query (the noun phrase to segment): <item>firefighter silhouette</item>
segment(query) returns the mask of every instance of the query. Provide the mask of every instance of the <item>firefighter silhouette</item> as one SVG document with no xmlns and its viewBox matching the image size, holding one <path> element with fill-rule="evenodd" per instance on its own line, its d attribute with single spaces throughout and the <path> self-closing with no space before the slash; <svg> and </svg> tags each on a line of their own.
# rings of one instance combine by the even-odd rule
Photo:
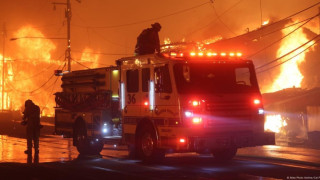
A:
<svg viewBox="0 0 320 180">
<path fill-rule="evenodd" d="M 28 155 L 32 153 L 32 140 L 34 144 L 35 155 L 39 153 L 39 144 L 40 128 L 42 128 L 42 126 L 40 123 L 40 110 L 39 106 L 35 105 L 32 101 L 33 100 L 26 100 L 25 103 L 25 109 L 23 113 L 23 120 L 21 123 L 22 125 L 26 125 L 27 143 L 27 149 L 25 152 L 25 154 L 29 154 Z"/>
<path fill-rule="evenodd" d="M 161 26 L 158 22 L 155 23 L 151 25 L 153 27 L 145 29 L 144 29 L 138 37 L 137 39 L 137 43 L 135 47 L 135 54 L 137 55 L 152 54 L 156 52 L 160 53 L 160 44 L 158 32 L 161 30 Z"/>
</svg>

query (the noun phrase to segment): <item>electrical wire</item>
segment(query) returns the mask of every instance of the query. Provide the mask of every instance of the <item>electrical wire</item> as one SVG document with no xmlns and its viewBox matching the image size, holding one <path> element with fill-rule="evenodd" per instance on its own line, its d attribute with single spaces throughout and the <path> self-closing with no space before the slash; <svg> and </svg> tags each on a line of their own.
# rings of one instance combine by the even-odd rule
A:
<svg viewBox="0 0 320 180">
<path fill-rule="evenodd" d="M 276 62 L 284 57 L 285 57 L 301 48 L 309 43 L 320 36 L 320 35 L 317 35 L 310 40 L 296 48 L 289 52 L 283 55 L 282 56 L 275 59 L 267 63 L 256 68 L 256 69 L 260 69 L 266 66 L 275 62 Z"/>
<path fill-rule="evenodd" d="M 292 57 L 291 57 L 288 59 L 278 64 L 273 66 L 261 71 L 257 72 L 257 74 L 259 74 L 267 71 L 274 68 L 287 62 L 291 60 L 307 50 L 313 46 L 319 41 L 320 41 L 320 39 L 317 40 L 311 45 L 306 48 L 302 51 L 298 53 Z"/>
<path fill-rule="evenodd" d="M 84 28 L 93 28 L 100 29 L 115 28 L 129 26 L 143 23 L 147 22 L 161 19 L 165 18 L 179 14 L 195 9 L 205 5 L 211 3 L 211 1 L 207 1 L 207 2 L 201 4 L 185 9 L 178 11 L 165 15 L 154 18 L 147 19 L 130 23 L 123 24 L 110 26 L 85 26 L 73 24 L 71 25 Z"/>
<path fill-rule="evenodd" d="M 88 69 L 92 69 L 79 62 L 73 59 L 73 61 L 82 66 Z"/>
<path fill-rule="evenodd" d="M 219 18 L 226 14 L 227 13 L 241 3 L 243 0 L 240 0 L 237 2 L 222 13 L 216 18 L 204 26 L 201 27 L 191 32 L 186 35 L 187 36 L 194 34 L 199 31 L 203 29 L 204 29 L 217 21 L 218 19 Z"/>
<path fill-rule="evenodd" d="M 14 87 L 12 84 L 7 81 L 6 80 L 6 84 L 10 86 L 11 88 L 12 89 L 20 93 L 31 94 L 32 94 L 45 86 L 54 76 L 54 74 L 52 74 L 47 81 L 45 81 L 42 85 L 35 89 L 31 91 L 22 91 L 15 88 Z M 58 67 L 58 70 L 61 66 L 61 65 Z"/>
<path fill-rule="evenodd" d="M 308 19 L 307 21 L 300 25 L 296 28 L 284 36 L 277 40 L 271 43 L 263 48 L 252 54 L 248 56 L 248 58 L 252 57 L 258 54 L 264 50 L 272 46 L 283 39 L 287 37 L 302 27 L 316 17 L 317 17 L 320 15 L 318 14 Z"/>
<path fill-rule="evenodd" d="M 96 54 L 110 56 L 121 56 L 119 55 L 124 56 L 132 56 L 132 54 L 118 53 L 108 53 L 100 52 L 102 53 L 98 52 L 83 52 L 76 50 L 72 50 L 72 52 L 81 53 Z"/>
<path fill-rule="evenodd" d="M 212 3 L 212 7 L 214 12 L 217 17 L 217 18 L 226 28 L 227 29 L 235 36 L 236 36 L 236 33 L 233 32 L 230 27 L 225 24 L 219 16 L 213 4 Z"/>
</svg>

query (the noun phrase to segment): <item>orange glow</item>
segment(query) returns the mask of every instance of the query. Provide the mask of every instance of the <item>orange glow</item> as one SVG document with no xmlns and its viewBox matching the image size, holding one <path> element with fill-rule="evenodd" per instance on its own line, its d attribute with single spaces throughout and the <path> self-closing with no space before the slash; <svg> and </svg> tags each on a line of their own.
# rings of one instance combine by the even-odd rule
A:
<svg viewBox="0 0 320 180">
<path fill-rule="evenodd" d="M 55 78 L 50 78 L 54 68 L 58 68 L 61 62 L 53 59 L 51 54 L 56 48 L 55 44 L 50 39 L 46 39 L 43 33 L 36 29 L 30 26 L 23 26 L 11 35 L 16 39 L 11 43 L 15 48 L 13 56 L 14 64 L 10 57 L 5 57 L 4 88 L 4 103 L 0 106 L 7 110 L 23 110 L 25 100 L 29 99 L 33 100 L 35 104 L 39 105 L 43 116 L 48 115 L 53 115 L 55 103 L 52 94 L 54 89 L 60 87 L 60 79 L 54 84 Z M 0 102 L 2 102 L 2 88 L 0 93 Z M 1 89 L 4 82 L 1 81 Z M 2 61 L 2 54 L 0 58 Z M 2 80 L 2 73 L 1 74 L 1 80 Z"/>
<path fill-rule="evenodd" d="M 243 54 L 239 52 L 237 53 L 236 54 L 237 57 L 241 57 L 242 55 Z"/>
<path fill-rule="evenodd" d="M 235 53 L 231 52 L 230 54 L 229 52 L 229 56 L 233 57 L 234 55 L 235 57 Z"/>
<path fill-rule="evenodd" d="M 221 56 L 226 56 L 226 53 L 222 52 L 224 53 L 220 53 Z"/>
<path fill-rule="evenodd" d="M 273 132 L 278 133 L 280 132 L 283 127 L 287 126 L 287 122 L 281 117 L 282 116 L 278 114 L 276 115 L 267 115 L 266 118 L 264 126 L 265 131 Z"/>
<path fill-rule="evenodd" d="M 211 52 L 207 52 L 206 56 L 207 55 L 209 57 L 211 57 L 213 54 Z"/>
<path fill-rule="evenodd" d="M 262 25 L 264 26 L 265 25 L 269 24 L 269 20 L 265 20 L 267 21 L 263 21 Z"/>
<path fill-rule="evenodd" d="M 203 52 L 199 52 L 198 55 L 199 56 L 203 56 L 204 55 Z"/>
<path fill-rule="evenodd" d="M 90 68 L 96 68 L 100 65 L 98 63 L 99 61 L 99 55 L 97 54 L 93 54 L 94 51 L 93 50 L 89 48 L 85 48 L 82 53 L 81 57 L 81 61 L 84 62 L 90 62 Z"/>
<path fill-rule="evenodd" d="M 149 105 L 148 101 L 145 101 L 144 104 L 146 106 L 148 106 Z"/>
<path fill-rule="evenodd" d="M 197 54 L 195 52 L 191 52 L 190 55 L 191 56 L 195 56 Z"/>
<path fill-rule="evenodd" d="M 305 48 L 301 48 L 286 57 L 281 59 L 282 62 L 296 55 L 297 56 L 288 61 L 280 66 L 280 72 L 275 78 L 272 85 L 265 92 L 273 92 L 287 88 L 296 87 L 301 87 L 301 83 L 304 77 L 301 73 L 299 69 L 299 64 L 305 61 L 305 54 L 311 49 L 302 52 Z M 280 57 L 290 52 L 308 41 L 306 34 L 304 34 L 303 29 L 300 28 L 281 41 L 281 46 L 277 52 L 277 57 Z M 283 35 L 287 34 L 296 29 L 296 25 L 282 30 Z M 315 41 L 313 41 L 306 45 L 306 47 L 311 45 Z M 297 54 L 301 52 L 301 54 L 297 55 Z"/>
</svg>

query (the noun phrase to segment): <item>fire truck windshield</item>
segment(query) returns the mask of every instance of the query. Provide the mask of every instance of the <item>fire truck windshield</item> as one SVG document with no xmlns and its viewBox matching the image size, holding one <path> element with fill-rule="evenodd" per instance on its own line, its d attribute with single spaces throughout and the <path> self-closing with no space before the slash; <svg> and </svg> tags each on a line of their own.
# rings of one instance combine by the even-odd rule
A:
<svg viewBox="0 0 320 180">
<path fill-rule="evenodd" d="M 178 63 L 174 65 L 174 71 L 178 92 L 184 94 L 207 93 L 230 93 L 259 92 L 259 90 L 255 74 L 253 65 L 246 63 L 235 63 L 228 62 L 224 63 Z"/>
</svg>

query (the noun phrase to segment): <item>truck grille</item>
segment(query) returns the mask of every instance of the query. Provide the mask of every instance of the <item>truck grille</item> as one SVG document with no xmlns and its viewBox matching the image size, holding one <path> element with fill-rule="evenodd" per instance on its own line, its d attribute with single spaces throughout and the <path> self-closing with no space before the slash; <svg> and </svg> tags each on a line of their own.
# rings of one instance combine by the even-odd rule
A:
<svg viewBox="0 0 320 180">
<path fill-rule="evenodd" d="M 239 124 L 241 126 L 251 126 L 252 114 L 252 109 L 248 103 L 238 102 L 206 102 L 206 106 L 205 107 L 208 114 L 207 118 L 207 125 L 210 126 L 224 126 L 228 125 L 233 126 L 237 125 L 238 128 Z"/>
</svg>

